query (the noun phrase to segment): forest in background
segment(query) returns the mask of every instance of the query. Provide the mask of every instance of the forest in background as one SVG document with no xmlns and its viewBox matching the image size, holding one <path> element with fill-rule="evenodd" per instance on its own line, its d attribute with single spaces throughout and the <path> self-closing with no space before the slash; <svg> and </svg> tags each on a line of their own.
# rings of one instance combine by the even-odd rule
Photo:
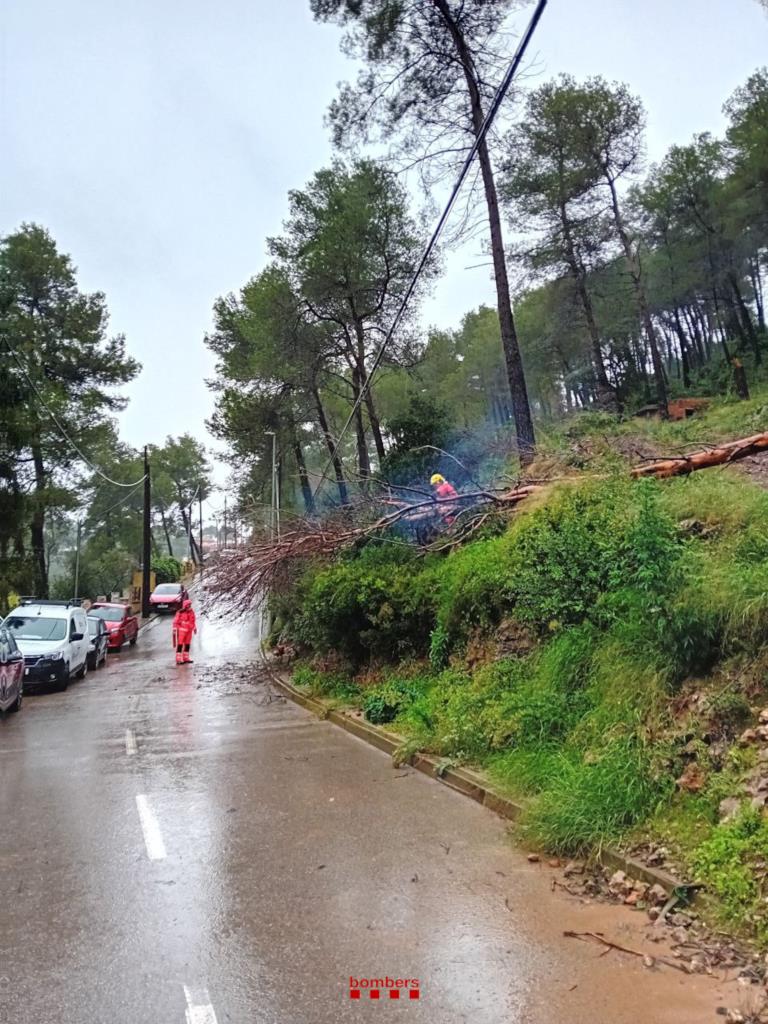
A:
<svg viewBox="0 0 768 1024">
<path fill-rule="evenodd" d="M 141 367 L 128 354 L 124 337 L 110 334 L 106 299 L 102 293 L 87 294 L 78 289 L 75 267 L 44 228 L 30 223 L 0 241 L 0 285 L 2 300 L 0 379 L 0 615 L 18 596 L 73 597 L 76 548 L 80 534 L 79 596 L 91 597 L 123 590 L 141 559 L 144 456 L 120 440 L 114 417 L 126 404 L 118 389 L 136 377 Z M 188 551 L 189 510 L 201 486 L 203 498 L 210 492 L 210 470 L 203 445 L 188 434 L 147 449 L 152 469 L 152 559 L 161 576 L 178 574 L 178 558 Z"/>
<path fill-rule="evenodd" d="M 281 502 L 299 512 L 312 513 L 316 504 L 343 504 L 372 481 L 411 483 L 427 470 L 425 460 L 403 459 L 411 448 L 432 445 L 449 449 L 480 476 L 483 453 L 529 461 L 536 449 L 533 431 L 579 410 L 596 409 L 624 416 L 655 407 L 664 418 L 670 397 L 749 394 L 749 383 L 763 378 L 766 323 L 764 290 L 768 252 L 768 70 L 759 68 L 724 104 L 729 126 L 722 140 L 703 133 L 672 147 L 660 162 L 647 167 L 644 149 L 645 111 L 627 85 L 560 76 L 519 96 L 514 125 L 494 133 L 447 247 L 486 224 L 495 201 L 498 231 L 488 243 L 488 261 L 501 292 L 513 295 L 514 314 L 502 304 L 469 310 L 455 330 L 423 330 L 418 309 L 440 269 L 440 256 L 430 263 L 369 387 L 369 373 L 425 245 L 427 217 L 404 184 L 403 167 L 415 168 L 427 192 L 444 186 L 476 132 L 476 105 L 487 101 L 504 58 L 487 40 L 504 40 L 502 10 L 510 5 L 467 5 L 455 25 L 439 3 L 408 11 L 392 25 L 382 23 L 375 6 L 317 2 L 315 14 L 348 26 L 348 47 L 367 61 L 357 84 L 343 86 L 329 116 L 340 156 L 291 193 L 283 234 L 268 240 L 269 264 L 240 289 L 217 300 L 207 344 L 217 358 L 216 407 L 209 429 L 227 445 L 243 502 L 269 502 L 273 432 L 277 436 Z M 428 29 L 442 44 L 414 72 L 407 62 Z M 470 49 L 476 82 L 453 61 L 461 42 Z M 379 144 L 389 141 L 386 159 L 361 156 L 361 143 Z M 509 329 L 522 360 L 510 357 Z M 500 243 L 504 254 L 501 270 L 494 249 Z M 352 409 L 350 429 L 338 440 Z"/>
</svg>

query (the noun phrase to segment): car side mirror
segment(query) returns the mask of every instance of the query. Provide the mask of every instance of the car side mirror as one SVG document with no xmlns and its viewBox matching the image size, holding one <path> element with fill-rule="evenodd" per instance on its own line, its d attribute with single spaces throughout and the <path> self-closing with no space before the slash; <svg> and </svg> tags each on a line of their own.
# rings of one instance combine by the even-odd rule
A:
<svg viewBox="0 0 768 1024">
<path fill-rule="evenodd" d="M 71 634 L 71 640 L 74 641 L 78 641 L 83 639 L 84 638 L 84 634 L 79 632 L 75 632 Z"/>
</svg>

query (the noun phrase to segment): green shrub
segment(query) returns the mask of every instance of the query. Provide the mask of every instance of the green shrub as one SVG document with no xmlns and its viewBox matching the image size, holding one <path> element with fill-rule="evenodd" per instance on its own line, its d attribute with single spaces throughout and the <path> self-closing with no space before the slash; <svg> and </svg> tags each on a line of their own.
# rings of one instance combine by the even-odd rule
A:
<svg viewBox="0 0 768 1024">
<path fill-rule="evenodd" d="M 442 625 L 437 625 L 430 636 L 429 658 L 431 667 L 436 671 L 441 670 L 447 666 L 450 649 L 450 636 L 446 628 Z"/>
<path fill-rule="evenodd" d="M 169 556 L 154 556 L 151 562 L 151 569 L 156 575 L 156 580 L 157 584 L 178 582 L 181 580 L 182 568 L 181 564 L 175 557 Z"/>
<path fill-rule="evenodd" d="M 759 811 L 745 806 L 733 820 L 716 826 L 711 837 L 700 845 L 694 856 L 693 862 L 697 877 L 720 899 L 726 918 L 732 923 L 751 926 L 762 941 L 768 939 L 768 910 L 764 874 L 765 863 L 768 859 L 768 822 Z"/>
<path fill-rule="evenodd" d="M 303 644 L 320 652 L 336 651 L 358 664 L 372 657 L 395 661 L 414 653 L 426 653 L 434 621 L 434 613 L 427 573 L 412 553 L 401 554 L 402 549 L 394 547 L 386 551 L 378 548 L 310 574 L 301 590 L 302 600 L 291 627 L 293 635 Z"/>
<path fill-rule="evenodd" d="M 674 578 L 675 562 L 681 550 L 671 518 L 658 506 L 658 483 L 646 480 L 640 484 L 619 480 L 568 489 L 528 517 L 517 530 L 511 551 L 510 582 L 516 616 L 542 630 L 617 615 L 621 597 L 635 590 L 652 596 L 656 600 L 669 590 Z"/>
<path fill-rule="evenodd" d="M 339 672 L 326 672 L 307 666 L 298 666 L 293 673 L 293 681 L 296 686 L 307 690 L 311 695 L 319 697 L 329 697 L 346 701 L 358 698 L 360 694 L 360 688 L 349 676 Z"/>
<path fill-rule="evenodd" d="M 384 724 L 391 723 L 417 699 L 423 694 L 416 680 L 395 678 L 389 679 L 384 685 L 366 690 L 362 705 L 365 717 L 369 721 L 374 724 Z"/>
<path fill-rule="evenodd" d="M 437 625 L 454 648 L 464 642 L 470 633 L 478 629 L 489 629 L 499 623 L 505 611 L 511 607 L 509 571 L 509 536 L 477 541 L 453 553 L 437 566 L 434 573 L 437 607 Z"/>
</svg>

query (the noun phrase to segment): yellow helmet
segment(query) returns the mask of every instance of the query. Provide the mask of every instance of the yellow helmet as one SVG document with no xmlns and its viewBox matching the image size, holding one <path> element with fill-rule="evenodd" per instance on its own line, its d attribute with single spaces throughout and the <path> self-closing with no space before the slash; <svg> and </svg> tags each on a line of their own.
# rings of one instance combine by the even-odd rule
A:
<svg viewBox="0 0 768 1024">
<path fill-rule="evenodd" d="M 431 476 L 430 483 L 432 485 L 437 485 L 445 483 L 445 479 L 440 473 L 436 473 Z"/>
</svg>

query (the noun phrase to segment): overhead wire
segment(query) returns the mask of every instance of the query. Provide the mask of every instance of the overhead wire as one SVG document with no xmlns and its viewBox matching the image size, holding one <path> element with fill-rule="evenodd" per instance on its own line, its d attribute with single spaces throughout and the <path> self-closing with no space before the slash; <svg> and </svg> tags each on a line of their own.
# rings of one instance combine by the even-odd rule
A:
<svg viewBox="0 0 768 1024">
<path fill-rule="evenodd" d="M 71 437 L 62 424 L 58 417 L 46 402 L 33 379 L 15 351 L 10 345 L 7 338 L 3 337 L 6 348 L 24 376 L 33 392 L 42 406 L 56 425 L 60 433 L 80 459 L 95 473 L 112 486 L 135 489 L 146 480 L 146 473 L 137 481 L 126 483 L 114 480 L 93 464 Z"/>
<path fill-rule="evenodd" d="M 472 146 L 466 158 L 446 204 L 405 292 L 391 324 L 375 356 L 366 380 L 362 384 L 351 411 L 340 433 L 332 453 L 324 469 L 320 480 L 313 493 L 313 500 L 318 493 L 337 457 L 342 441 L 371 386 L 372 381 L 387 348 L 403 316 L 421 275 L 437 243 L 477 154 L 487 136 L 531 41 L 549 0 L 540 0 L 520 41 L 504 77 L 499 85 Z"/>
</svg>

